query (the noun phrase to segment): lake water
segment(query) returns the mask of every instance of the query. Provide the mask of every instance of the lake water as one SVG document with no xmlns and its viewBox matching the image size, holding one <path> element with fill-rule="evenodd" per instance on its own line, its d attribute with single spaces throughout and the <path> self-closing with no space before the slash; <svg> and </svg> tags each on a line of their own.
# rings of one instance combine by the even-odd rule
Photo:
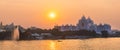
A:
<svg viewBox="0 0 120 50">
<path fill-rule="evenodd" d="M 120 38 L 94 38 L 92 39 L 75 39 L 61 40 L 44 40 L 30 41 L 0 41 L 0 50 L 120 50 Z"/>
</svg>

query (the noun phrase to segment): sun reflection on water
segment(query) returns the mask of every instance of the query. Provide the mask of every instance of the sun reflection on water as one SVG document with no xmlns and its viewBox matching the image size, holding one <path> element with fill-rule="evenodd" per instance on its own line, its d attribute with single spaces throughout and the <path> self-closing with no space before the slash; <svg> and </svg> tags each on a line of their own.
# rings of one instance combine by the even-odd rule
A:
<svg viewBox="0 0 120 50">
<path fill-rule="evenodd" d="M 56 50 L 55 43 L 54 41 L 50 41 L 50 50 Z"/>
</svg>

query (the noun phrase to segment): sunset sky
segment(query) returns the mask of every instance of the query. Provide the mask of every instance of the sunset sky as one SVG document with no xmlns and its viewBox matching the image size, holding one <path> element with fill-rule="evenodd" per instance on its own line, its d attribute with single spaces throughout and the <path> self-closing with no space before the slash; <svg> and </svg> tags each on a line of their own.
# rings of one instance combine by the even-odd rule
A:
<svg viewBox="0 0 120 50">
<path fill-rule="evenodd" d="M 120 0 L 0 0 L 0 21 L 2 21 L 4 25 L 5 24 L 11 24 L 9 23 L 13 22 L 17 25 L 21 25 L 25 27 L 35 26 L 41 28 L 53 28 L 54 25 L 59 24 L 57 25 L 67 24 L 71 24 L 75 25 L 77 24 L 79 19 L 80 19 L 82 15 L 85 15 L 86 17 L 90 16 L 94 21 L 96 24 L 103 23 L 107 23 L 111 25 L 112 27 L 112 29 L 119 29 L 120 31 Z"/>
</svg>

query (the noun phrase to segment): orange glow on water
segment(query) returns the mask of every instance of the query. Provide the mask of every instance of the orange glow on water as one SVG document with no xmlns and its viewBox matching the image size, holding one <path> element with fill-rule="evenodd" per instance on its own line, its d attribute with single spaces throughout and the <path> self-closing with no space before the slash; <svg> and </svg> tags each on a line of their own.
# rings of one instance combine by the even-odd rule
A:
<svg viewBox="0 0 120 50">
<path fill-rule="evenodd" d="M 50 44 L 50 49 L 52 50 L 56 50 L 55 43 L 56 42 L 51 41 Z"/>
</svg>

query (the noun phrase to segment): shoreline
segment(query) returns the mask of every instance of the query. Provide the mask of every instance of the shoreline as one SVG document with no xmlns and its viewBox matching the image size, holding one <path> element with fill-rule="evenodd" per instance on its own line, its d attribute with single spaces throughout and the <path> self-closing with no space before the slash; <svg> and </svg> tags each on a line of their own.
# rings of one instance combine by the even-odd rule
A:
<svg viewBox="0 0 120 50">
<path fill-rule="evenodd" d="M 39 39 L 40 40 L 69 40 L 73 39 L 76 40 L 74 39 L 84 40 L 89 39 L 102 38 L 107 38 L 105 39 L 110 38 L 120 38 L 120 37 L 90 37 L 88 38 L 67 38 L 61 39 L 63 38 L 57 39 Z M 33 40 L 0 40 L 1 41 L 33 41 L 38 39 L 35 39 Z"/>
</svg>

